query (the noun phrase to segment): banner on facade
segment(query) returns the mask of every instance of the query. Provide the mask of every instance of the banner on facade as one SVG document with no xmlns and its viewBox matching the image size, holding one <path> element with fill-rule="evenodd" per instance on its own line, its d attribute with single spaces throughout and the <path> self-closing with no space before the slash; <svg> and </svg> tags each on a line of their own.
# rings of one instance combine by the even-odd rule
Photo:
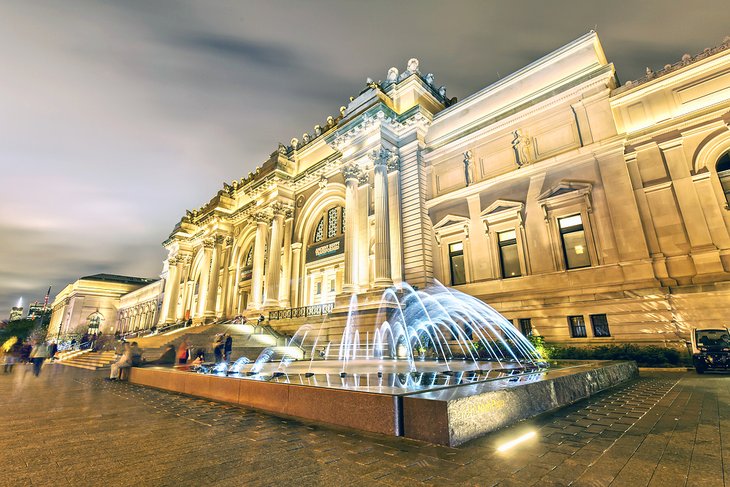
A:
<svg viewBox="0 0 730 487">
<path fill-rule="evenodd" d="M 309 262 L 340 254 L 344 252 L 344 235 L 334 240 L 311 246 L 307 250 L 306 257 L 306 261 Z"/>
</svg>

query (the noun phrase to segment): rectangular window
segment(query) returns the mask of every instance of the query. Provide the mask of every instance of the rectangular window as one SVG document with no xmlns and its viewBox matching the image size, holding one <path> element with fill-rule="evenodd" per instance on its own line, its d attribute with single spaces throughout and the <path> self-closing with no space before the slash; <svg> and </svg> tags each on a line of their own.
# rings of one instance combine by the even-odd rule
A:
<svg viewBox="0 0 730 487">
<path fill-rule="evenodd" d="M 333 279 L 331 280 L 330 281 L 330 292 L 335 292 L 336 286 L 335 280 Z"/>
<path fill-rule="evenodd" d="M 320 295 L 322 291 L 322 283 L 320 282 L 316 282 L 315 285 L 315 295 Z"/>
<path fill-rule="evenodd" d="M 590 319 L 593 331 L 594 337 L 609 337 L 611 336 L 608 323 L 606 314 L 597 314 L 595 315 L 590 315 Z"/>
<path fill-rule="evenodd" d="M 581 314 L 576 316 L 568 316 L 568 321 L 570 329 L 571 337 L 578 338 L 587 337 L 586 328 L 584 318 Z"/>
<path fill-rule="evenodd" d="M 516 231 L 512 230 L 498 233 L 498 241 L 502 274 L 503 278 L 519 277 L 521 274 L 518 250 L 517 248 Z"/>
<path fill-rule="evenodd" d="M 451 285 L 461 285 L 466 283 L 465 269 L 464 262 L 463 242 L 456 242 L 449 245 L 448 249 L 449 251 L 449 257 L 451 277 Z"/>
<path fill-rule="evenodd" d="M 567 269 L 572 269 L 585 267 L 589 267 L 591 264 L 586 242 L 585 233 L 580 213 L 572 216 L 557 219 L 562 241 L 563 251 Z"/>
<path fill-rule="evenodd" d="M 532 332 L 531 319 L 529 318 L 518 319 L 519 328 L 522 334 L 526 337 L 532 336 Z"/>
</svg>

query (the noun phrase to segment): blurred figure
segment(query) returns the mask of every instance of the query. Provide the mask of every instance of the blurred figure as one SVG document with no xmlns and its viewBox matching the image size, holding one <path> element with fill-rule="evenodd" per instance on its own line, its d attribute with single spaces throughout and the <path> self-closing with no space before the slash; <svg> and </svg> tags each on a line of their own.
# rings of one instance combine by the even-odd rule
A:
<svg viewBox="0 0 730 487">
<path fill-rule="evenodd" d="M 132 342 L 131 345 L 132 366 L 139 366 L 143 363 L 142 352 L 138 346 L 138 342 Z"/>
<path fill-rule="evenodd" d="M 201 365 L 205 360 L 205 350 L 201 348 L 200 348 L 196 350 L 195 354 L 195 358 L 191 363 L 191 365 Z"/>
<path fill-rule="evenodd" d="M 45 342 L 41 341 L 35 341 L 30 354 L 30 359 L 33 365 L 33 372 L 34 376 L 38 377 L 40 373 L 43 363 L 49 355 L 49 347 Z"/>
<path fill-rule="evenodd" d="M 5 341 L 0 349 L 0 353 L 3 357 L 4 367 L 4 373 L 8 373 L 12 372 L 13 366 L 17 358 L 17 352 L 20 347 L 19 341 L 17 337 L 12 337 Z"/>
<path fill-rule="evenodd" d="M 224 351 L 225 357 L 225 361 L 226 363 L 230 362 L 230 360 L 232 349 L 232 338 L 230 334 L 226 334 L 225 337 Z"/>
<path fill-rule="evenodd" d="M 129 343 L 125 343 L 123 353 L 117 361 L 111 365 L 111 371 L 110 376 L 107 380 L 118 380 L 120 376 L 122 369 L 132 367 L 132 348 Z"/>
<path fill-rule="evenodd" d="M 182 365 L 186 364 L 189 358 L 189 348 L 190 346 L 187 337 L 185 337 L 178 347 L 178 351 L 177 356 L 178 360 L 178 364 Z"/>
<path fill-rule="evenodd" d="M 28 342 L 26 342 L 21 345 L 19 352 L 18 359 L 21 362 L 29 362 L 30 360 L 30 356 L 32 349 L 32 344 Z"/>
<path fill-rule="evenodd" d="M 54 341 L 53 340 L 49 346 L 49 360 L 53 359 L 55 356 L 58 350 L 58 346 L 56 342 Z"/>
<path fill-rule="evenodd" d="M 222 362 L 223 358 L 223 354 L 224 342 L 223 334 L 219 333 L 215 335 L 213 344 L 214 354 L 216 364 Z"/>
<path fill-rule="evenodd" d="M 176 351 L 174 345 L 168 344 L 166 349 L 164 353 L 156 360 L 149 362 L 149 364 L 160 365 L 174 365 L 176 361 Z"/>
</svg>

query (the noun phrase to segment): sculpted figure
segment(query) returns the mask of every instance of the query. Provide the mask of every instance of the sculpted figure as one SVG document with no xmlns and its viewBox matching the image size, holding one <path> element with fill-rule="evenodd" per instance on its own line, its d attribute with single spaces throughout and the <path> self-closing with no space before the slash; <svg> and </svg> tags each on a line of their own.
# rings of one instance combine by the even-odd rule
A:
<svg viewBox="0 0 730 487">
<path fill-rule="evenodd" d="M 388 71 L 386 80 L 390 83 L 393 83 L 397 81 L 399 73 L 398 69 L 395 67 L 391 67 Z"/>
<path fill-rule="evenodd" d="M 412 58 L 408 61 L 407 66 L 407 71 L 408 71 L 412 73 L 418 72 L 419 68 L 419 62 L 417 58 Z"/>
<path fill-rule="evenodd" d="M 316 138 L 322 134 L 322 129 L 320 125 L 315 125 L 314 128 L 314 134 Z"/>
<path fill-rule="evenodd" d="M 302 144 L 305 145 L 309 143 L 310 141 L 310 136 L 308 133 L 304 133 L 302 137 Z"/>
<path fill-rule="evenodd" d="M 328 128 L 333 126 L 334 124 L 334 120 L 332 116 L 328 116 L 326 120 L 327 126 Z"/>
<path fill-rule="evenodd" d="M 432 73 L 428 73 L 425 77 L 425 79 L 426 83 L 430 86 L 433 86 L 434 80 L 434 74 Z"/>
<path fill-rule="evenodd" d="M 297 149 L 299 145 L 299 142 L 297 138 L 292 138 L 290 143 L 293 149 Z"/>
<path fill-rule="evenodd" d="M 445 98 L 446 94 L 446 88 L 445 86 L 441 86 L 438 90 L 439 95 L 444 98 Z"/>
<path fill-rule="evenodd" d="M 475 179 L 474 178 L 474 168 L 472 158 L 473 158 L 473 154 L 471 150 L 467 150 L 464 154 L 464 161 L 463 159 L 464 166 L 466 185 L 468 186 L 474 183 Z"/>
<path fill-rule="evenodd" d="M 530 154 L 529 147 L 531 143 L 529 137 L 525 136 L 519 128 L 513 132 L 512 146 L 515 153 L 516 163 L 520 167 L 530 162 Z"/>
</svg>

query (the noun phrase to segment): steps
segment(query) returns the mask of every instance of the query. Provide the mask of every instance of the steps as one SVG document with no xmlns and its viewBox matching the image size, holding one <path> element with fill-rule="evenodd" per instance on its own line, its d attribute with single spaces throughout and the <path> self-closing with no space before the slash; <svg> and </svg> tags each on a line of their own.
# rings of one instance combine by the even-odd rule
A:
<svg viewBox="0 0 730 487">
<path fill-rule="evenodd" d="M 115 361 L 115 355 L 114 351 L 100 352 L 81 351 L 75 354 L 71 354 L 68 356 L 60 358 L 54 362 L 62 365 L 85 369 L 88 370 L 96 370 L 108 367 Z"/>
</svg>

